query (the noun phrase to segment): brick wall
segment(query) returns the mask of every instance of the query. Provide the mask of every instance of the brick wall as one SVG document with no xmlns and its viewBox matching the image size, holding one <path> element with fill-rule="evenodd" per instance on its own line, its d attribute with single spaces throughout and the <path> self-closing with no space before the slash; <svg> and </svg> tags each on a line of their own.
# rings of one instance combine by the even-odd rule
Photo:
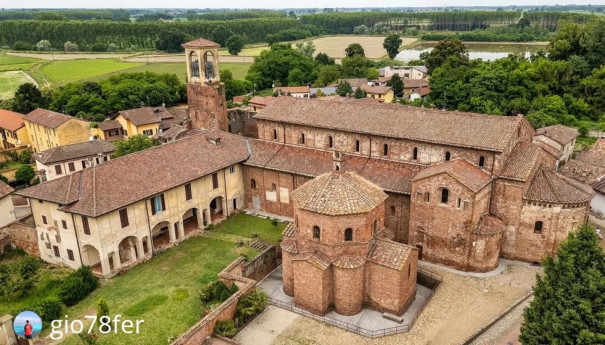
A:
<svg viewBox="0 0 605 345">
<path fill-rule="evenodd" d="M 255 117 L 253 117 L 257 112 L 246 109 L 238 108 L 236 109 L 228 109 L 229 132 L 242 135 L 247 137 L 258 138 L 258 130 Z"/>
<path fill-rule="evenodd" d="M 333 290 L 333 304 L 336 312 L 342 315 L 354 315 L 361 312 L 363 303 L 364 295 L 365 265 L 350 269 L 337 267 L 333 268 L 334 285 Z"/>
<path fill-rule="evenodd" d="M 310 262 L 305 260 L 293 260 L 294 276 L 294 301 L 295 305 L 318 315 L 324 315 L 329 309 L 331 304 L 333 284 L 332 281 L 332 267 L 321 269 Z"/>
<path fill-rule="evenodd" d="M 279 255 L 280 253 L 277 246 L 272 245 L 267 248 L 258 254 L 251 260 L 244 265 L 242 273 L 241 273 L 244 277 L 256 280 L 260 280 L 272 271 L 278 266 L 280 260 Z"/>
<path fill-rule="evenodd" d="M 30 255 L 39 257 L 40 253 L 38 245 L 37 234 L 35 228 L 21 222 L 16 222 L 9 225 L 4 228 L 0 229 L 0 233 L 5 233 L 9 235 L 11 245 L 22 249 Z"/>
<path fill-rule="evenodd" d="M 228 123 L 225 96 L 225 87 L 223 83 L 207 83 L 203 84 L 191 83 L 187 83 L 187 95 L 192 128 L 216 129 L 228 132 Z"/>
</svg>

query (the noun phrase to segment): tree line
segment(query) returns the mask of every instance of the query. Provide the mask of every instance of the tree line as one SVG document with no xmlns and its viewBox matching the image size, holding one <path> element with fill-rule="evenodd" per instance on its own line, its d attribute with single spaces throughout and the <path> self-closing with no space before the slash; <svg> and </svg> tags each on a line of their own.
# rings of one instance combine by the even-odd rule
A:
<svg viewBox="0 0 605 345">
<path fill-rule="evenodd" d="M 435 32 L 422 35 L 421 40 L 437 41 L 449 38 L 457 38 L 462 41 L 477 42 L 518 42 L 541 41 L 546 41 L 550 38 L 550 33 L 548 29 L 537 25 L 523 26 L 513 25 L 515 26 L 508 26 L 492 27 L 485 29 L 480 29 L 455 33 Z"/>
<path fill-rule="evenodd" d="M 286 17 L 288 13 L 284 12 L 267 10 L 257 10 L 253 11 L 235 11 L 221 12 L 201 13 L 202 14 L 195 13 L 187 13 L 187 21 L 212 20 L 219 20 L 226 21 L 224 20 L 245 19 L 255 18 L 276 17 Z"/>
<path fill-rule="evenodd" d="M 99 20 L 122 21 L 130 22 L 130 15 L 128 11 L 121 9 L 88 10 L 86 9 L 64 9 L 58 10 L 46 9 L 44 10 L 4 10 L 0 11 L 0 21 L 13 20 L 33 19 L 38 20 Z"/>
</svg>

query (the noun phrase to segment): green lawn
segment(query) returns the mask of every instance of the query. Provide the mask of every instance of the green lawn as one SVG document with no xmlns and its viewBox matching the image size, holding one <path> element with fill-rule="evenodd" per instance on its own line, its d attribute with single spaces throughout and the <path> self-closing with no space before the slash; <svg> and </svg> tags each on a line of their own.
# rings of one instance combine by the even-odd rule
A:
<svg viewBox="0 0 605 345">
<path fill-rule="evenodd" d="M 112 59 L 95 59 L 93 60 L 68 60 L 58 61 L 48 64 L 43 67 L 43 72 L 50 80 L 53 84 L 64 84 L 92 78 L 98 76 L 109 74 L 113 72 L 122 71 L 142 65 L 141 63 L 126 62 L 122 62 Z"/>
<path fill-rule="evenodd" d="M 22 57 L 5 55 L 1 54 L 0 55 L 0 66 L 9 65 L 15 65 L 29 63 L 33 63 L 40 62 L 40 59 Z"/>
<path fill-rule="evenodd" d="M 6 71 L 4 72 L 0 72 L 0 100 L 5 99 L 12 98 L 16 90 L 21 84 L 29 82 L 35 82 L 25 72 L 21 71 Z"/>
<path fill-rule="evenodd" d="M 266 242 L 276 243 L 281 239 L 283 230 L 286 224 L 281 222 L 278 223 L 276 228 L 269 220 L 250 216 L 243 213 L 238 213 L 238 214 L 222 222 L 219 227 L 218 227 L 211 232 L 211 235 L 220 234 L 226 234 L 230 237 L 235 236 L 241 238 L 251 238 L 253 232 L 254 233 L 258 234 L 260 239 Z"/>
<path fill-rule="evenodd" d="M 587 149 L 589 149 L 593 146 L 597 139 L 598 138 L 588 137 L 583 137 L 581 136 L 576 139 L 575 150 L 579 151 Z"/>
</svg>

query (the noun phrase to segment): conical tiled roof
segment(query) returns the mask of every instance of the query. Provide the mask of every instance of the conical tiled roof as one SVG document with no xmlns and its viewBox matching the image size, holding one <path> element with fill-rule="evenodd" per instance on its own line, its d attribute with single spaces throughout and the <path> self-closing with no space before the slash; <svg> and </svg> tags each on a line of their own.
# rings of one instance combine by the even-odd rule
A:
<svg viewBox="0 0 605 345">
<path fill-rule="evenodd" d="M 536 172 L 529 187 L 525 193 L 524 198 L 530 200 L 541 202 L 570 204 L 571 203 L 583 203 L 591 200 L 594 194 L 590 186 L 573 180 L 562 175 L 547 167 L 541 166 Z"/>
<path fill-rule="evenodd" d="M 355 173 L 351 172 L 333 172 L 320 175 L 314 179 L 304 184 L 292 192 L 292 197 L 300 209 L 330 215 L 341 215 L 365 213 L 372 210 L 386 200 L 388 196 L 383 191 L 380 187 Z"/>
<path fill-rule="evenodd" d="M 198 38 L 198 39 L 182 44 L 182 47 L 196 48 L 209 47 L 220 47 L 220 44 L 217 43 L 203 38 Z"/>
</svg>

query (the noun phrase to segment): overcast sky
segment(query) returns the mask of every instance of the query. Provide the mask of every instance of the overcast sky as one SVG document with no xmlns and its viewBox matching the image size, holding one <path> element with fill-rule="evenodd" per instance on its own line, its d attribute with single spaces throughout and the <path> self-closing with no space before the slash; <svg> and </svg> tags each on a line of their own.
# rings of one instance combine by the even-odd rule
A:
<svg viewBox="0 0 605 345">
<path fill-rule="evenodd" d="M 368 6 L 379 7 L 414 7 L 471 6 L 492 6 L 525 5 L 537 6 L 544 5 L 553 5 L 558 2 L 543 0 L 482 0 L 478 1 L 460 0 L 423 0 L 419 1 L 383 0 L 368 1 L 364 0 L 283 0 L 278 1 L 272 0 L 232 0 L 210 1 L 172 0 L 88 0 L 84 1 L 78 0 L 0 0 L 0 8 L 303 8 L 344 7 L 364 7 Z M 594 4 L 601 5 L 605 4 L 605 0 L 574 0 L 567 2 L 563 2 L 559 4 L 572 3 L 579 5 Z"/>
</svg>

